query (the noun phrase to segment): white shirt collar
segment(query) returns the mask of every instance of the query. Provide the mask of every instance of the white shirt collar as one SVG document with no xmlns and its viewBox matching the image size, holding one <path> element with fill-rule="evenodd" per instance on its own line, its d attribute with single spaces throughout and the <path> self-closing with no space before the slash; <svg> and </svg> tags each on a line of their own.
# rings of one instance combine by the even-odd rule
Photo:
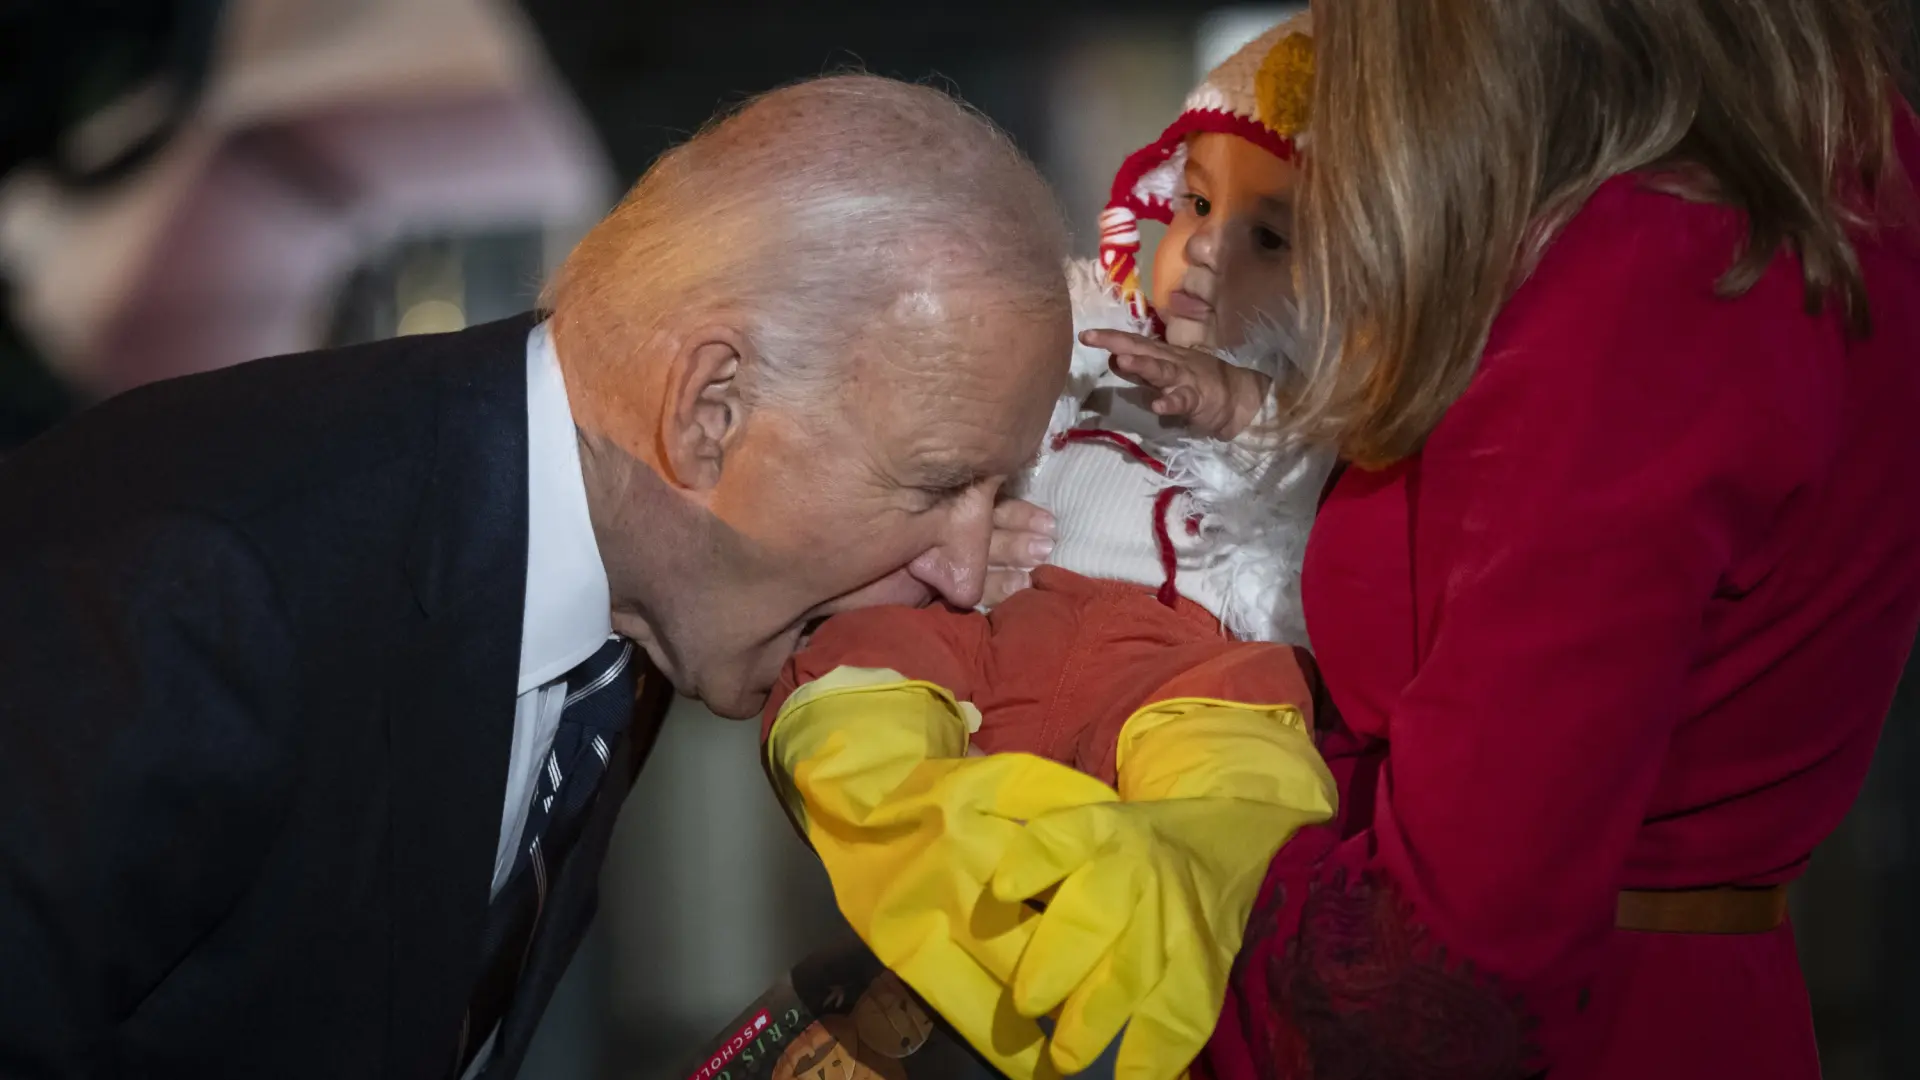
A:
<svg viewBox="0 0 1920 1080">
<path fill-rule="evenodd" d="M 610 590 L 590 519 L 575 429 L 564 380 L 547 326 L 541 323 L 529 333 L 527 351 L 528 451 L 529 456 L 528 555 L 518 690 L 522 695 L 555 679 L 589 657 L 610 635 Z"/>
</svg>

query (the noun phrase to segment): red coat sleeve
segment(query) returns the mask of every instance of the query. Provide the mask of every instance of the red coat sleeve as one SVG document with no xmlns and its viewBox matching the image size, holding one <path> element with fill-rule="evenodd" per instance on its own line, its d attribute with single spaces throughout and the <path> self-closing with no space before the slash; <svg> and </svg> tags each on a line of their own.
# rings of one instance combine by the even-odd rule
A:
<svg viewBox="0 0 1920 1080">
<path fill-rule="evenodd" d="M 1740 236 L 1732 214 L 1655 194 L 1622 179 L 1597 194 L 1502 313 L 1474 383 L 1449 412 L 1410 471 L 1417 670 L 1393 708 L 1367 829 L 1321 828 L 1287 846 L 1274 861 L 1237 967 L 1226 1014 L 1205 1063 L 1214 1074 L 1330 1078 L 1373 1076 L 1519 1077 L 1572 1053 L 1630 849 L 1661 770 L 1670 733 L 1689 707 L 1685 687 L 1710 606 L 1764 572 L 1769 521 L 1820 464 L 1816 429 L 1830 400 L 1816 369 L 1839 350 L 1835 324 L 1803 314 L 1797 266 L 1784 259 L 1743 299 L 1719 300 L 1712 291 Z M 1309 621 L 1337 617 L 1338 596 L 1309 595 Z M 1325 671 L 1337 701 L 1338 670 Z"/>
</svg>

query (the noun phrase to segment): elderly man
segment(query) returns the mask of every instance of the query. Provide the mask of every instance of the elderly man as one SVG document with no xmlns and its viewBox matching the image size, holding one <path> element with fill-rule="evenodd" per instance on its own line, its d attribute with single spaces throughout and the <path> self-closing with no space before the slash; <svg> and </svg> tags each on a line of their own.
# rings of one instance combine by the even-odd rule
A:
<svg viewBox="0 0 1920 1080">
<path fill-rule="evenodd" d="M 663 158 L 567 261 L 551 290 L 551 318 L 255 363 L 127 393 L 0 464 L 0 790 L 0 1072 L 10 1076 L 510 1077 L 589 916 L 612 820 L 651 742 L 665 681 L 732 717 L 753 716 L 807 626 L 828 613 L 880 602 L 978 601 L 997 485 L 1034 451 L 1062 382 L 1071 331 L 1061 270 L 1065 234 L 1045 184 L 991 125 L 936 92 L 874 78 L 842 76 L 772 92 Z"/>
</svg>

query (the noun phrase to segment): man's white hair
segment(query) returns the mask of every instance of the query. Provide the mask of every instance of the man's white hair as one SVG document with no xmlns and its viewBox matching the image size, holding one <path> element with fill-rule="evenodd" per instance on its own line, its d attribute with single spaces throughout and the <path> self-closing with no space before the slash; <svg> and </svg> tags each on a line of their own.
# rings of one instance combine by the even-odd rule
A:
<svg viewBox="0 0 1920 1080">
<path fill-rule="evenodd" d="M 955 320 L 977 316 L 984 306 L 1064 312 L 1067 232 L 1052 191 L 1007 137 L 980 115 L 938 90 L 873 76 L 844 75 L 806 81 L 755 98 L 662 157 L 566 260 L 547 293 L 553 328 L 564 361 L 597 393 L 612 393 L 652 336 L 676 318 L 732 316 L 749 338 L 758 361 L 742 371 L 742 393 L 751 401 L 798 403 L 835 384 L 856 344 L 875 343 L 900 361 L 939 361 Z"/>
</svg>

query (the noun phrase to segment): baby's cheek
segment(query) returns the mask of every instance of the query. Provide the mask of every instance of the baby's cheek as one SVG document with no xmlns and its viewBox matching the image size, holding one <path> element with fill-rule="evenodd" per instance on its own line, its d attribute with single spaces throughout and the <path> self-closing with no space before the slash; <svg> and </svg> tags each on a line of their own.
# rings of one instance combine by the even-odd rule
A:
<svg viewBox="0 0 1920 1080">
<path fill-rule="evenodd" d="M 1290 322 L 1298 318 L 1293 306 L 1293 281 L 1290 259 L 1240 269 L 1234 280 L 1221 282 L 1223 300 L 1216 308 L 1216 332 L 1220 348 L 1232 348 L 1244 342 L 1249 327 L 1261 321 Z"/>
<path fill-rule="evenodd" d="M 1178 220 L 1169 228 L 1156 248 L 1147 282 L 1149 298 L 1156 308 L 1163 307 L 1169 293 L 1180 286 L 1187 269 L 1184 247 L 1191 232 L 1191 226 Z"/>
</svg>

